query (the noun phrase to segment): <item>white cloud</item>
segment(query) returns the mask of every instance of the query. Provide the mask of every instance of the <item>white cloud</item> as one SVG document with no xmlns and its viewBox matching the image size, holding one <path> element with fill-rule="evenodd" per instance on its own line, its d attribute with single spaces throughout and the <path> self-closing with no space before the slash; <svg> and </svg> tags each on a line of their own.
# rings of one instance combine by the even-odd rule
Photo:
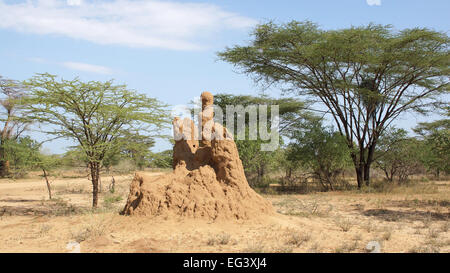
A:
<svg viewBox="0 0 450 273">
<path fill-rule="evenodd" d="M 61 65 L 67 68 L 80 71 L 93 73 L 104 74 L 109 75 L 107 74 L 112 74 L 113 70 L 109 68 L 104 66 L 94 65 L 85 63 L 75 62 L 65 62 L 61 63 Z"/>
<path fill-rule="evenodd" d="M 381 4 L 381 0 L 366 0 L 367 4 L 371 6 L 375 6 L 373 5 L 380 6 Z"/>
<path fill-rule="evenodd" d="M 78 6 L 82 4 L 82 0 L 67 0 L 67 4 L 70 6 Z"/>
<path fill-rule="evenodd" d="M 229 29 L 245 29 L 254 25 L 256 21 L 250 18 L 226 11 L 214 4 L 139 0 L 88 1 L 76 0 L 27 0 L 21 3 L 7 4 L 4 0 L 0 0 L 0 28 L 13 29 L 19 31 L 44 35 L 51 34 L 63 35 L 71 38 L 85 40 L 100 44 L 111 44 L 135 47 L 153 47 L 180 50 L 188 50 L 199 49 L 207 47 L 201 42 L 222 30 Z"/>
<path fill-rule="evenodd" d="M 33 62 L 40 63 L 45 63 L 48 61 L 43 58 L 37 57 L 30 57 L 32 58 L 28 58 L 28 60 Z"/>
<path fill-rule="evenodd" d="M 49 60 L 44 58 L 38 57 L 29 57 L 31 58 L 27 58 L 27 60 L 32 62 L 44 64 L 49 64 L 61 66 L 69 69 L 74 70 L 92 73 L 103 74 L 108 75 L 113 73 L 114 72 L 111 68 L 104 66 L 90 64 L 78 62 L 73 62 L 69 61 L 65 62 L 57 62 Z"/>
</svg>

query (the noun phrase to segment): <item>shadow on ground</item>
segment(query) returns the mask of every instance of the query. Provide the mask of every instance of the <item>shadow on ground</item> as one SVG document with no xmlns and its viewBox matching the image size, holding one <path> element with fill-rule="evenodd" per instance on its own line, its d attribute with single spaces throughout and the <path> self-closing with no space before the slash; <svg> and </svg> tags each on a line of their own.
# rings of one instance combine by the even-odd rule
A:
<svg viewBox="0 0 450 273">
<path fill-rule="evenodd" d="M 49 202 L 41 204 L 37 204 L 33 206 L 4 206 L 0 207 L 0 216 L 65 216 L 79 214 L 83 213 L 86 209 L 86 208 L 74 206 L 70 204 L 59 202 Z M 32 202 L 37 200 L 29 200 L 25 201 L 17 200 L 9 200 L 8 202 Z"/>
<path fill-rule="evenodd" d="M 393 222 L 394 221 L 414 221 L 435 220 L 446 220 L 450 219 L 450 213 L 424 212 L 426 211 L 401 211 L 397 210 L 379 209 L 371 209 L 363 212 L 362 214 L 366 216 L 375 217 L 379 218 L 381 220 Z"/>
</svg>

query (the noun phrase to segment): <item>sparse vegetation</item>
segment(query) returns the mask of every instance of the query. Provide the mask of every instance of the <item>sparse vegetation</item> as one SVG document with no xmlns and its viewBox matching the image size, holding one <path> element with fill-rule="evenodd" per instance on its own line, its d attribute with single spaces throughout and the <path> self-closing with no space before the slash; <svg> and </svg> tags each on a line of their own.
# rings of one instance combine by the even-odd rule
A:
<svg viewBox="0 0 450 273">
<path fill-rule="evenodd" d="M 354 224 L 352 220 L 347 218 L 346 218 L 339 217 L 335 219 L 335 221 L 336 225 L 344 232 L 346 232 L 350 230 Z"/>
<path fill-rule="evenodd" d="M 174 122 L 173 148 L 158 146 L 160 140 L 166 139 L 170 123 L 169 105 L 158 100 L 154 90 L 135 90 L 111 80 L 101 81 L 82 75 L 69 79 L 47 73 L 36 73 L 33 77 L 19 81 L 0 77 L 0 231 L 0 251 L 65 252 L 64 246 L 75 241 L 87 252 L 203 252 L 331 252 L 340 253 L 363 252 L 450 253 L 450 109 L 448 101 L 450 69 L 449 33 L 422 27 L 398 30 L 390 25 L 371 24 L 344 28 L 322 29 L 315 22 L 294 20 L 287 23 L 266 22 L 255 25 L 247 45 L 228 47 L 216 54 L 219 59 L 233 65 L 262 85 L 262 93 L 255 95 L 204 92 L 200 98 L 202 113 L 197 115 L 200 104 L 195 100 L 183 115 L 191 116 L 194 126 L 177 117 Z M 407 113 L 436 114 L 433 119 L 404 127 L 397 117 Z M 68 141 L 63 154 L 54 154 L 45 147 L 57 139 Z M 83 71 L 108 75 L 114 70 L 98 65 L 81 64 Z M 232 142 L 204 138 L 208 135 L 234 137 Z M 47 56 L 49 61 L 35 62 L 70 66 Z M 181 43 L 186 35 L 170 40 L 195 47 L 195 43 Z M 202 137 L 201 142 L 186 139 L 199 133 Z M 165 47 L 166 42 L 158 40 L 150 46 Z M 134 45 L 146 45 L 150 38 Z M 155 79 L 168 77 L 155 73 Z M 158 85 L 147 85 L 158 92 Z M 209 112 L 211 103 L 218 109 Z M 19 9 L 32 4 L 15 5 Z M 173 35 L 163 29 L 164 36 Z M 267 149 L 269 142 L 277 145 Z M 175 139 L 182 134 L 185 140 Z M 6 73 L 15 73 L 16 67 Z"/>
<path fill-rule="evenodd" d="M 286 236 L 287 237 L 286 242 L 287 245 L 292 245 L 298 247 L 302 245 L 303 243 L 308 242 L 311 238 L 311 234 L 309 233 L 302 233 L 299 231 L 295 230 L 291 230 Z"/>
<path fill-rule="evenodd" d="M 221 233 L 219 234 L 213 235 L 207 238 L 207 245 L 211 246 L 218 245 L 226 245 L 230 243 L 231 235 L 227 233 Z"/>
<path fill-rule="evenodd" d="M 252 242 L 246 246 L 243 250 L 244 253 L 263 253 L 264 251 L 264 247 L 261 242 Z"/>
</svg>

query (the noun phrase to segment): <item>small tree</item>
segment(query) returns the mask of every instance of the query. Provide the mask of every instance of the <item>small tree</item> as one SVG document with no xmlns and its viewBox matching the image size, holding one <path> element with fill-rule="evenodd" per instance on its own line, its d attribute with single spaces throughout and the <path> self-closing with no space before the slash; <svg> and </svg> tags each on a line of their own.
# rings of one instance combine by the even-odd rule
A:
<svg viewBox="0 0 450 273">
<path fill-rule="evenodd" d="M 350 164 L 350 152 L 345 144 L 345 140 L 341 135 L 330 128 L 324 128 L 320 121 L 316 120 L 304 125 L 304 128 L 298 130 L 293 133 L 293 142 L 289 145 L 287 157 L 289 161 L 297 162 L 306 168 L 312 171 L 313 176 L 320 184 L 324 190 L 334 190 L 338 175 L 342 173 Z"/>
<path fill-rule="evenodd" d="M 160 130 L 167 123 L 165 106 L 157 100 L 128 89 L 125 85 L 113 85 L 112 81 L 103 82 L 95 81 L 83 82 L 77 78 L 73 80 L 57 80 L 56 75 L 44 74 L 39 74 L 24 83 L 32 89 L 32 95 L 29 101 L 28 114 L 40 122 L 52 125 L 55 129 L 46 132 L 53 136 L 73 139 L 77 141 L 87 158 L 93 190 L 92 205 L 97 208 L 98 202 L 99 180 L 101 164 L 107 152 L 119 145 L 119 139 L 132 133 L 147 133 L 153 136 L 161 135 Z"/>
<path fill-rule="evenodd" d="M 413 130 L 421 136 L 425 143 L 424 152 L 422 159 L 427 168 L 434 171 L 437 178 L 439 178 L 439 174 L 443 171 L 449 174 L 450 170 L 450 118 L 450 107 L 445 107 L 447 118 L 427 123 L 421 123 Z"/>
<path fill-rule="evenodd" d="M 38 169 L 42 171 L 45 179 L 49 197 L 49 199 L 52 199 L 51 187 L 49 179 L 49 171 L 54 168 L 60 165 L 61 161 L 60 157 L 56 155 L 46 155 L 41 153 L 40 151 L 42 144 L 32 139 L 28 136 L 8 140 L 5 144 L 6 159 L 12 163 L 13 175 L 17 177 L 22 176 L 25 172 Z"/>
<path fill-rule="evenodd" d="M 374 155 L 376 166 L 382 170 L 385 174 L 387 181 L 393 182 L 396 176 L 400 183 L 407 181 L 408 177 L 416 172 L 420 169 L 421 165 L 420 159 L 423 155 L 424 145 L 418 139 L 407 137 L 407 132 L 402 129 L 390 128 L 380 137 L 377 149 Z"/>
<path fill-rule="evenodd" d="M 54 168 L 60 165 L 60 158 L 56 157 L 57 156 L 45 155 L 39 153 L 35 163 L 36 167 L 42 170 L 43 176 L 45 180 L 48 192 L 49 197 L 50 201 L 52 198 L 52 194 L 51 185 L 49 179 L 49 171 Z"/>
<path fill-rule="evenodd" d="M 33 150 L 31 154 L 30 163 L 33 169 L 38 169 L 42 171 L 43 177 L 45 180 L 48 193 L 50 201 L 52 198 L 52 191 L 51 184 L 49 178 L 50 174 L 49 172 L 53 169 L 59 166 L 60 166 L 61 161 L 59 156 L 57 155 L 48 155 L 42 154 L 38 149 L 34 150 Z M 41 145 L 39 145 L 40 149 Z"/>
<path fill-rule="evenodd" d="M 28 136 L 24 137 L 20 137 L 13 139 L 7 139 L 3 144 L 3 151 L 5 154 L 4 160 L 10 164 L 8 169 L 13 177 L 22 177 L 26 172 L 35 167 L 36 158 L 40 148 L 40 144 Z"/>
</svg>

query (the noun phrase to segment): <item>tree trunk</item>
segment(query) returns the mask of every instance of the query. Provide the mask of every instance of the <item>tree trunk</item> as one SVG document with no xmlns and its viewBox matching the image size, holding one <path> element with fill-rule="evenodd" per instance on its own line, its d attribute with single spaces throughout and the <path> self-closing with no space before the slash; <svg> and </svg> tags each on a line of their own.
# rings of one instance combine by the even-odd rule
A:
<svg viewBox="0 0 450 273">
<path fill-rule="evenodd" d="M 292 175 L 292 169 L 290 166 L 287 170 L 287 175 L 286 175 L 288 179 L 291 179 Z"/>
<path fill-rule="evenodd" d="M 49 182 L 47 173 L 45 169 L 41 169 L 43 170 L 44 178 L 45 178 L 48 191 L 50 201 L 52 199 L 51 188 L 51 187 Z"/>
<path fill-rule="evenodd" d="M 0 162 L 0 177 L 5 177 L 9 175 L 10 173 L 10 165 L 9 160 L 5 160 L 4 158 L 4 154 L 2 151 L 0 157 L 1 157 Z"/>
<path fill-rule="evenodd" d="M 389 172 L 385 167 L 383 170 L 385 174 L 387 181 L 392 182 L 393 182 L 394 172 L 392 168 L 391 169 Z"/>
<path fill-rule="evenodd" d="M 364 179 L 366 186 L 369 186 L 370 184 L 370 168 L 373 161 L 374 153 L 375 152 L 376 140 L 374 140 L 367 150 L 367 159 L 364 165 Z"/>
<path fill-rule="evenodd" d="M 370 182 L 370 163 L 366 163 L 365 165 L 364 163 L 364 181 L 366 186 L 369 186 Z"/>
<path fill-rule="evenodd" d="M 359 157 L 358 154 L 354 151 L 352 151 L 353 147 L 354 146 L 350 144 L 348 146 L 351 151 L 351 153 L 350 153 L 354 166 L 356 174 L 357 179 L 357 183 L 358 189 L 361 189 L 362 186 L 364 181 L 364 176 L 363 171 L 364 173 L 364 167 L 363 169 L 364 163 L 363 158 L 364 152 L 361 148 L 359 151 Z"/>
<path fill-rule="evenodd" d="M 6 162 L 0 159 L 0 177 L 2 177 L 2 178 L 6 176 L 5 163 Z"/>
<path fill-rule="evenodd" d="M 91 174 L 91 179 L 93 187 L 93 200 L 92 204 L 93 208 L 96 208 L 98 206 L 98 202 L 99 182 L 99 163 L 97 162 L 91 162 L 89 163 Z"/>
<path fill-rule="evenodd" d="M 327 178 L 328 182 L 328 183 L 332 192 L 333 190 L 334 192 L 333 181 L 334 178 L 333 177 L 329 177 Z"/>
<path fill-rule="evenodd" d="M 358 189 L 360 189 L 362 187 L 363 183 L 363 168 L 359 166 L 355 166 L 355 168 L 357 179 Z"/>
</svg>

